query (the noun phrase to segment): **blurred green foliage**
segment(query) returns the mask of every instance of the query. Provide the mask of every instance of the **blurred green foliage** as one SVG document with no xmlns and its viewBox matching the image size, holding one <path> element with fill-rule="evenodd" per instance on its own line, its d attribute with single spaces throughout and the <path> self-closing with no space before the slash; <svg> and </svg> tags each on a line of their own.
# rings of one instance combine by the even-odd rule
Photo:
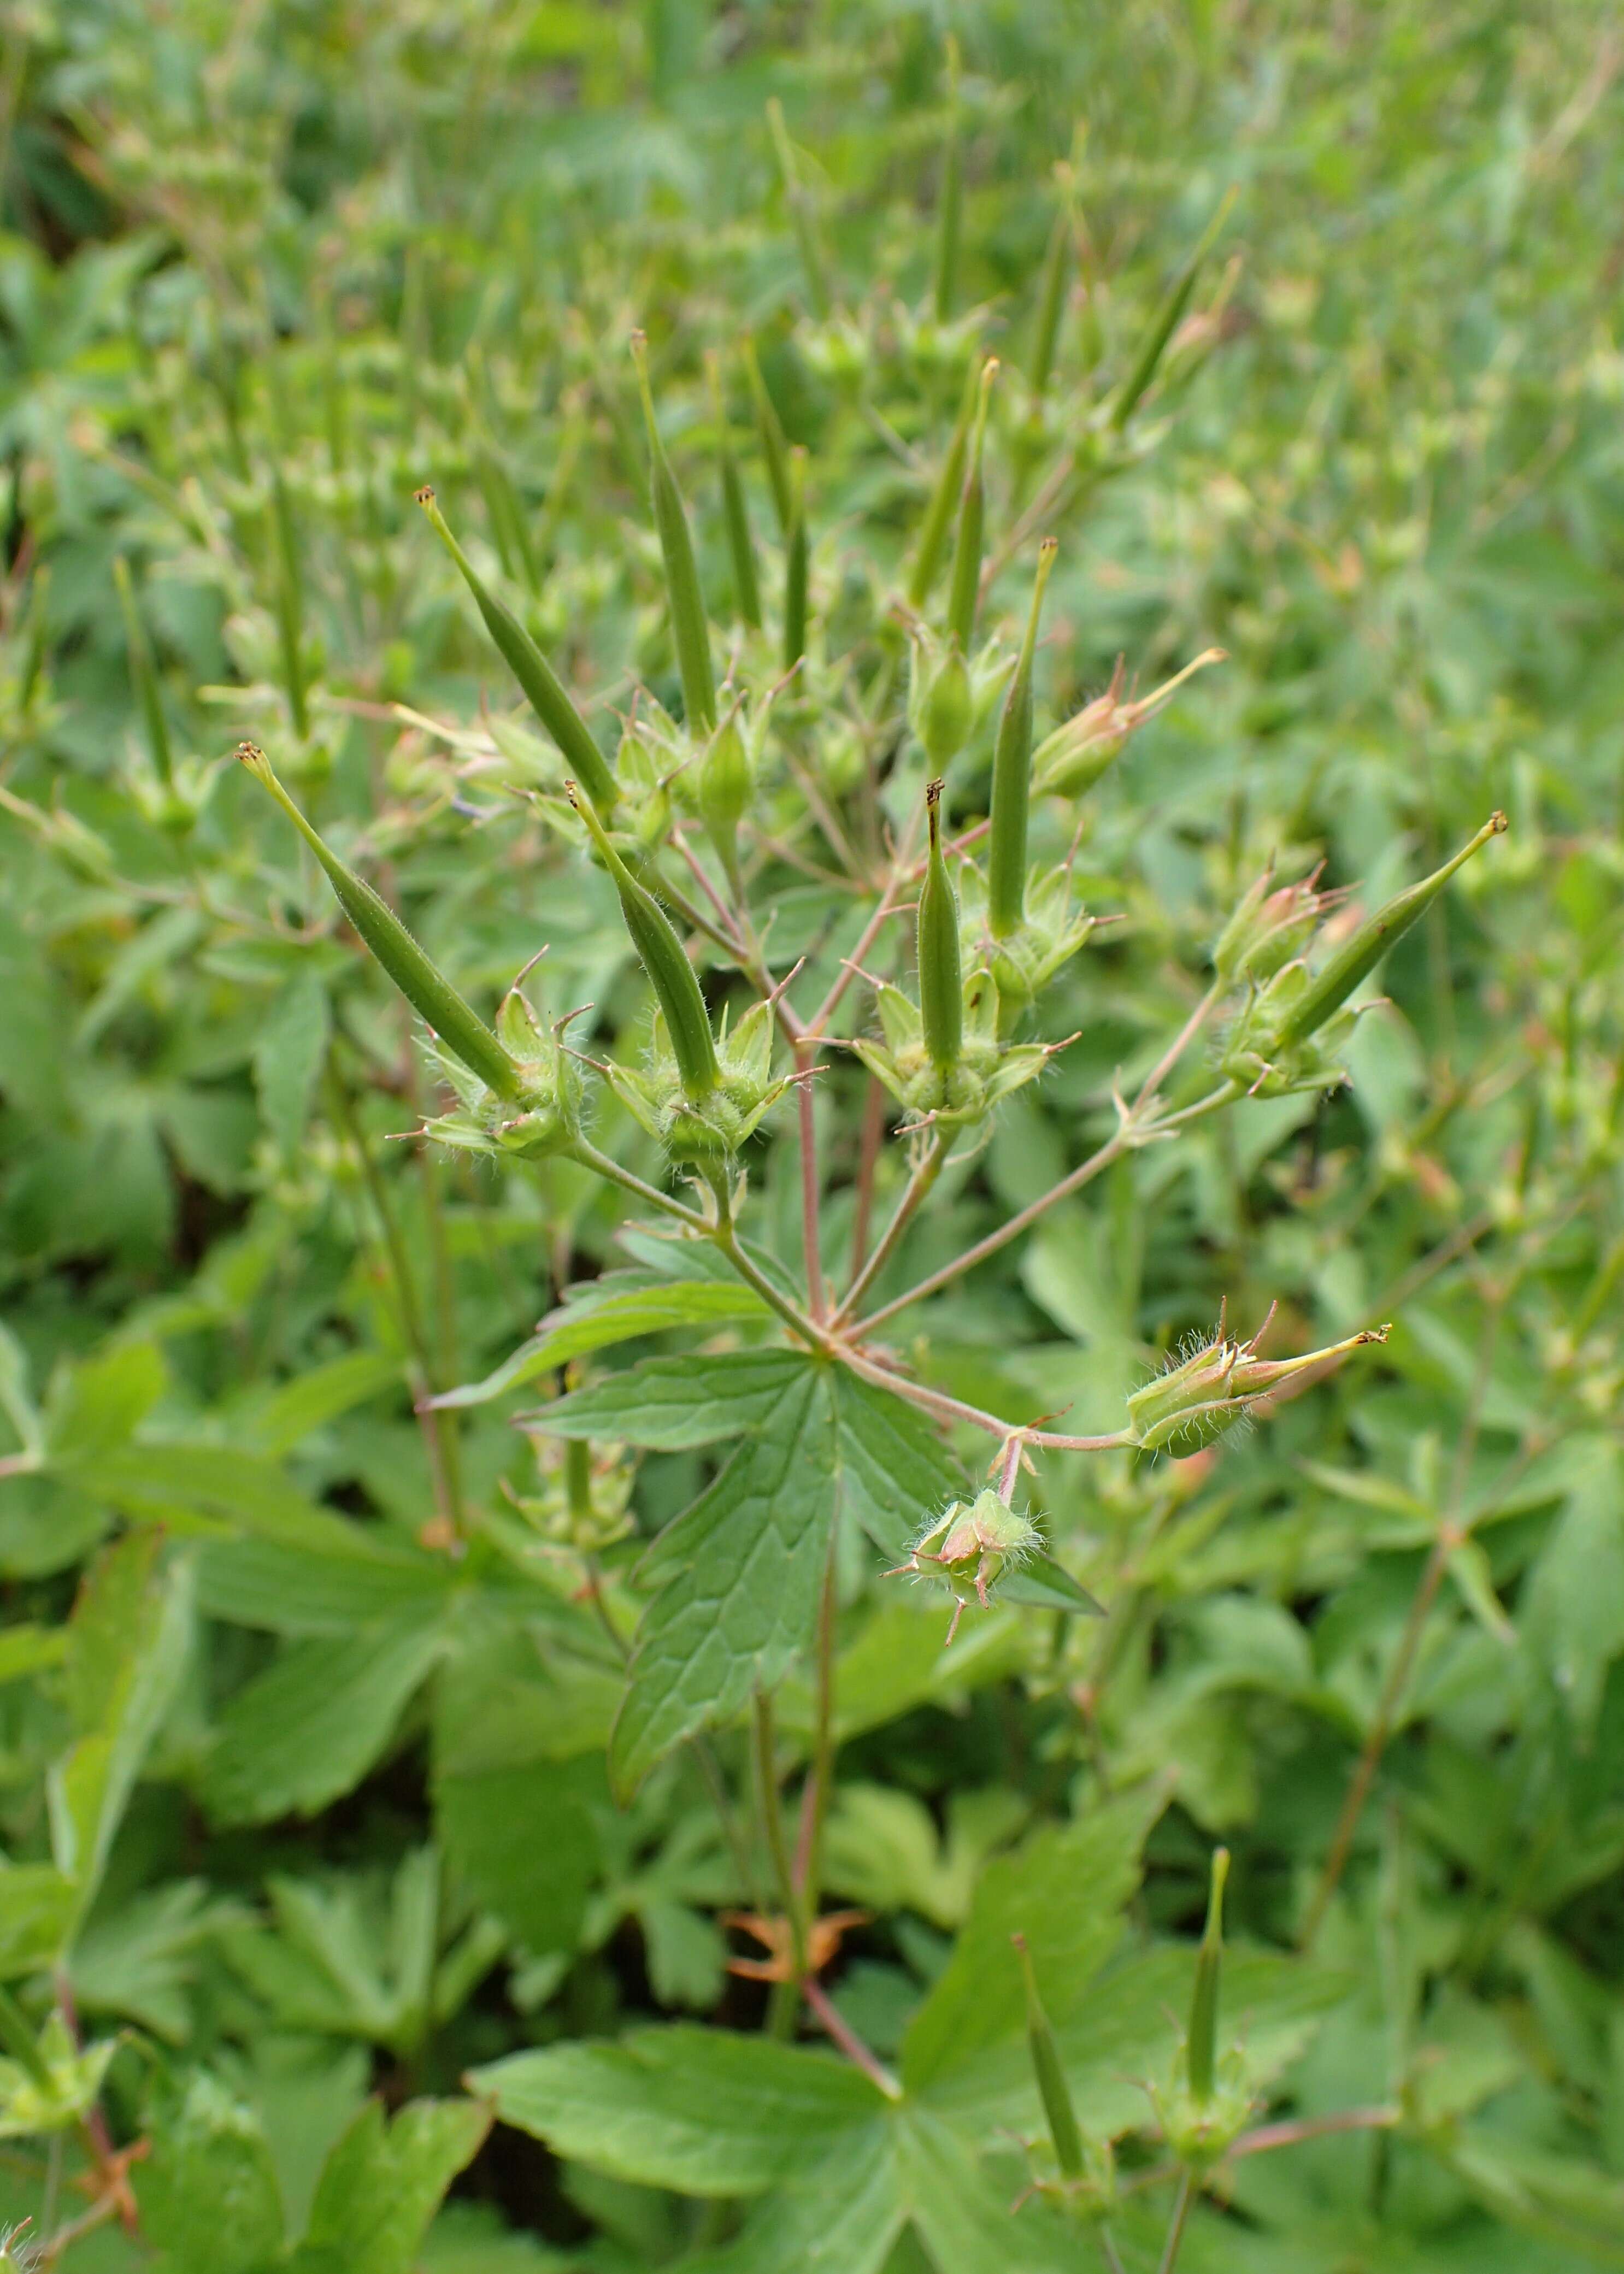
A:
<svg viewBox="0 0 1624 2274">
<path fill-rule="evenodd" d="M 89 2273 L 516 2274 L 548 2266 L 964 2273 L 1097 2263 L 1042 2168 L 1041 2113 L 1009 1943 L 1025 1934 L 1090 2150 L 1114 2142 L 1120 2204 L 1109 2230 L 1124 2268 L 1155 2267 L 1212 1842 L 1231 1849 L 1220 2076 L 1280 2151 L 1220 2161 L 1190 2214 L 1186 2274 L 1272 2268 L 1537 2273 L 1624 2263 L 1624 1493 L 1620 1493 L 1623 47 L 1604 11 L 1283 0 L 7 0 L 0 55 L 0 2213 Z M 741 343 L 792 446 L 804 448 L 813 641 L 800 688 L 801 776 L 777 779 L 759 823 L 778 934 L 828 980 L 857 932 L 836 839 L 907 817 L 865 800 L 865 766 L 894 755 L 838 664 L 880 659 L 969 358 L 989 347 L 1001 376 L 989 444 L 986 621 L 1019 628 L 1038 528 L 1011 545 L 1059 448 L 1122 381 L 1146 320 L 1226 192 L 1239 193 L 1145 416 L 1108 482 L 1056 490 L 1061 540 L 1038 666 L 1039 734 L 1110 684 L 1150 689 L 1212 644 L 1227 656 L 1158 712 L 1084 794 L 1047 802 L 1033 825 L 1092 913 L 1118 918 L 1058 982 L 1059 1059 L 953 1160 L 874 1291 L 897 1297 L 1026 1206 L 1112 1128 L 1192 1005 L 1225 917 L 1270 859 L 1369 906 L 1453 851 L 1493 807 L 1511 824 L 1384 966 L 1350 1086 L 1247 1101 L 1127 1154 L 1028 1238 L 899 1316 L 894 1347 L 941 1395 L 1074 1432 L 1112 1431 L 1132 1389 L 1221 1304 L 1249 1333 L 1273 1300 L 1280 1349 L 1394 1321 L 1379 1352 L 1190 1461 L 1046 1455 L 1029 1482 L 1059 1562 L 1102 1602 L 1105 1623 L 1008 1601 L 944 1620 L 878 1576 L 872 1550 L 842 1532 L 834 1788 L 822 1871 L 831 1906 L 862 1908 L 826 1977 L 837 2022 L 901 2068 L 894 2110 L 855 2066 L 763 2034 L 735 1914 L 767 1910 L 774 1796 L 753 1794 L 744 1679 L 630 1799 L 608 1773 L 634 1552 L 711 1483 L 741 1423 L 681 1428 L 600 1407 L 649 1450 L 631 1475 L 597 1438 L 596 1550 L 583 1562 L 547 1541 L 565 1494 L 564 1454 L 510 1419 L 580 1372 L 582 1399 L 626 1397 L 626 1360 L 670 1362 L 674 1399 L 759 1351 L 765 1315 L 722 1273 L 697 1292 L 578 1163 L 436 1154 L 405 1139 L 440 1103 L 408 1019 L 336 917 L 319 873 L 227 753 L 259 744 L 461 988 L 487 1010 L 546 940 L 532 995 L 586 1050 L 639 1062 L 647 993 L 606 877 L 561 840 L 559 770 L 412 501 L 428 482 L 579 700 L 601 744 L 640 685 L 681 711 L 626 334 L 650 341 L 661 425 L 714 614 L 739 605 L 704 359 L 721 388 L 775 626 L 783 606 L 776 501 Z M 865 1075 L 837 1052 L 817 1084 L 827 1269 L 843 1274 L 864 1190 Z M 747 1153 L 758 1252 L 802 1256 L 796 1113 L 787 1103 Z M 1067 161 L 1078 223 L 1053 381 L 1028 415 L 1042 267 Z M 789 1635 L 774 1767 L 816 1755 L 816 1669 Z M 429 1415 L 425 1400 L 504 1365 L 567 1294 L 527 1384 Z M 956 102 L 963 196 L 947 321 L 939 309 L 937 214 Z M 888 1479 L 979 1470 L 986 1442 L 921 1442 Z M 607 1093 L 595 1140 L 631 1172 L 661 1165 Z M 951 780 L 959 812 L 984 811 L 991 724 Z M 874 1221 L 903 1190 L 900 1142 L 872 1170 Z"/>
</svg>

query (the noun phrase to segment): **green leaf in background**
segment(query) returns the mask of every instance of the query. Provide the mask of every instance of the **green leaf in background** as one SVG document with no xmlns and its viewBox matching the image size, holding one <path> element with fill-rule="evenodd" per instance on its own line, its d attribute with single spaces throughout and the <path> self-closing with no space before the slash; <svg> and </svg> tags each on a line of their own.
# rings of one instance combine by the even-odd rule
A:
<svg viewBox="0 0 1624 2274">
<path fill-rule="evenodd" d="M 476 2153 L 490 2126 L 489 2111 L 468 2099 L 411 2101 L 390 2120 L 376 2099 L 368 2101 L 332 2150 L 318 2183 L 305 2237 L 289 2262 L 289 2274 L 410 2274 L 424 2236 L 449 2186 Z"/>
<path fill-rule="evenodd" d="M 203 1774 L 203 1797 L 210 1812 L 219 1823 L 263 1824 L 287 1814 L 312 1814 L 358 1783 L 386 1748 L 404 1707 L 443 1653 L 446 1639 L 438 1623 L 417 1618 L 373 1630 L 340 1643 L 313 1640 L 290 1644 L 272 1665 L 235 1694 L 220 1716 Z"/>
<path fill-rule="evenodd" d="M 262 1120 L 283 1158 L 291 1158 L 298 1149 L 324 1064 L 331 1032 L 331 1015 L 327 988 L 317 972 L 306 967 L 290 978 L 266 1015 L 254 1046 L 253 1065 Z"/>
<path fill-rule="evenodd" d="M 1118 1939 L 1122 1913 L 1137 1885 L 1144 1840 L 1167 1802 L 1165 1788 L 1152 1785 L 1105 1803 L 1063 1826 L 1045 1826 L 1012 1855 L 990 1863 L 977 1888 L 971 1911 L 949 1962 L 909 2029 L 903 2053 L 903 2079 L 910 2090 L 923 2090 L 940 2077 L 971 2067 L 987 2048 L 1017 2034 L 1025 2026 L 1024 1985 L 1010 1937 L 1024 1934 L 1047 2010 L 1057 2025 L 1063 2023 Z"/>
<path fill-rule="evenodd" d="M 53 1766 L 48 1786 L 53 1859 L 76 1888 L 76 1917 L 82 1917 L 95 1893 L 115 1836 L 142 1764 L 185 1674 L 193 1627 L 193 1574 L 190 1563 L 170 1553 L 156 1532 L 131 1534 L 100 1555 L 85 1585 L 69 1632 L 64 1678 L 78 1736 L 70 1751 Z"/>
<path fill-rule="evenodd" d="M 1624 1650 L 1624 1473 L 1616 1447 L 1598 1439 L 1582 1449 L 1575 1480 L 1530 1576 L 1525 1632 L 1529 1647 L 1561 1696 L 1575 1727 L 1582 1734 L 1593 1729 L 1608 1668 Z"/>
<path fill-rule="evenodd" d="M 882 2097 L 855 2069 L 830 2054 L 717 2030 L 680 2025 L 632 2034 L 616 2044 L 578 2043 L 516 2054 L 472 2074 L 471 2089 L 491 2096 L 501 2119 L 544 2138 L 555 2153 L 581 2159 L 620 2178 L 705 2195 L 751 2195 L 817 2168 L 834 2144 L 862 2132 L 886 2107 Z"/>
<path fill-rule="evenodd" d="M 267 2274 L 283 2255 L 283 2214 L 277 2180 L 262 2127 L 255 2115 L 205 2071 L 193 2075 L 179 2109 L 159 2127 L 155 2151 L 136 2169 L 135 2187 L 143 2236 L 157 2250 L 165 2274 Z"/>
</svg>

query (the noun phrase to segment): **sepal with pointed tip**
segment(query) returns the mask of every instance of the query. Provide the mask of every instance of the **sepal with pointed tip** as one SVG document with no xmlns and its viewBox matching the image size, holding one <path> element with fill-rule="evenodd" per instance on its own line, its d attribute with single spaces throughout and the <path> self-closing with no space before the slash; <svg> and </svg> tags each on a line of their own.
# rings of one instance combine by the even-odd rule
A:
<svg viewBox="0 0 1624 2274">
<path fill-rule="evenodd" d="M 1033 756 L 1033 793 L 1078 796 L 1099 780 L 1121 755 L 1132 734 L 1161 709 L 1181 686 L 1199 671 L 1226 659 L 1226 651 L 1210 647 L 1146 697 L 1123 701 L 1124 669 L 1120 660 L 1108 689 L 1043 739 Z"/>
<path fill-rule="evenodd" d="M 1001 1024 L 1008 1028 L 1086 945 L 1102 920 L 1072 905 L 1070 870 L 1065 863 L 1046 871 L 1032 871 L 1026 885 L 1023 920 L 1001 939 L 992 936 L 985 882 L 973 865 L 966 862 L 961 878 L 963 933 L 966 962 L 990 968 L 999 994 Z"/>
<path fill-rule="evenodd" d="M 999 1041 L 999 992 L 991 972 L 983 965 L 971 970 L 963 981 L 963 1028 L 959 1057 L 950 1067 L 940 1067 L 927 1052 L 919 1008 L 900 990 L 884 982 L 874 989 L 881 1035 L 855 1038 L 849 1046 L 918 1125 L 932 1125 L 944 1132 L 981 1124 L 1004 1097 L 1037 1078 L 1062 1044 L 1011 1044 Z"/>
<path fill-rule="evenodd" d="M 496 1035 L 514 1063 L 519 1086 L 516 1096 L 499 1096 L 445 1050 L 435 1050 L 438 1068 L 458 1098 L 457 1110 L 425 1121 L 422 1134 L 450 1148 L 504 1159 L 545 1160 L 567 1154 L 581 1134 L 582 1082 L 578 1066 L 563 1045 L 560 1028 L 544 1032 L 525 998 L 515 986 L 503 999 L 496 1019 Z"/>
<path fill-rule="evenodd" d="M 1269 1360 L 1259 1356 L 1259 1346 L 1273 1315 L 1273 1308 L 1251 1339 L 1239 1343 L 1227 1333 L 1222 1314 L 1216 1331 L 1127 1398 L 1129 1440 L 1143 1451 L 1167 1450 L 1181 1457 L 1203 1449 L 1245 1418 L 1256 1402 L 1288 1380 L 1362 1347 L 1386 1343 L 1389 1329 L 1386 1324 L 1359 1332 L 1331 1345 L 1287 1359 Z"/>
<path fill-rule="evenodd" d="M 715 1048 L 720 1078 L 702 1098 L 685 1093 L 662 1015 L 655 1015 L 649 1064 L 640 1071 L 609 1061 L 601 1070 L 638 1125 L 659 1141 L 673 1163 L 698 1164 L 727 1161 L 737 1153 L 789 1086 L 791 1077 L 774 1077 L 771 1067 L 774 1028 L 772 1005 L 762 1000 L 752 1005 L 730 1033 L 725 1020 Z"/>
</svg>

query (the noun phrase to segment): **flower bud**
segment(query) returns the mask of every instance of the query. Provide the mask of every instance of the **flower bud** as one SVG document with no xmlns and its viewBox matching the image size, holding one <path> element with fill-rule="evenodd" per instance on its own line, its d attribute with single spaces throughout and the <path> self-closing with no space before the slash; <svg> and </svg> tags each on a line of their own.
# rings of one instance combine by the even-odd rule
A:
<svg viewBox="0 0 1624 2274">
<path fill-rule="evenodd" d="M 1431 875 L 1393 898 L 1356 930 L 1307 986 L 1281 1025 L 1279 1042 L 1287 1050 L 1306 1039 L 1333 1013 L 1402 935 L 1414 925 L 1446 882 L 1491 837 L 1504 832 L 1508 825 L 1505 813 L 1497 809 L 1462 848 Z"/>
<path fill-rule="evenodd" d="M 1209 1444 L 1245 1417 L 1255 1402 L 1282 1382 L 1366 1345 L 1386 1341 L 1387 1326 L 1363 1330 L 1326 1348 L 1283 1360 L 1265 1360 L 1257 1354 L 1273 1314 L 1273 1307 L 1255 1336 L 1244 1344 L 1227 1337 L 1221 1315 L 1217 1333 L 1132 1394 L 1127 1401 L 1129 1434 L 1133 1443 L 1144 1451 L 1168 1450 L 1182 1458 Z"/>
<path fill-rule="evenodd" d="M 988 1608 L 990 1592 L 1007 1570 L 1016 1567 L 1041 1545 L 1041 1535 L 1031 1521 L 1006 1504 L 994 1488 L 983 1489 L 971 1504 L 956 1502 L 919 1534 L 906 1562 L 883 1576 L 910 1575 L 940 1579 L 954 1596 L 956 1606 L 947 1640 L 952 1644 L 963 1608 L 973 1600 Z"/>
<path fill-rule="evenodd" d="M 1123 702 L 1123 667 L 1120 659 L 1109 688 L 1045 738 L 1033 756 L 1033 785 L 1039 793 L 1077 795 L 1092 787 L 1114 762 L 1135 730 L 1159 711 L 1180 686 L 1199 670 L 1225 659 L 1225 651 L 1210 647 L 1147 697 Z"/>
<path fill-rule="evenodd" d="M 1265 983 L 1303 951 L 1333 897 L 1315 891 L 1317 875 L 1294 885 L 1273 887 L 1273 863 L 1249 889 L 1213 945 L 1212 961 L 1219 977 L 1229 982 Z"/>
</svg>

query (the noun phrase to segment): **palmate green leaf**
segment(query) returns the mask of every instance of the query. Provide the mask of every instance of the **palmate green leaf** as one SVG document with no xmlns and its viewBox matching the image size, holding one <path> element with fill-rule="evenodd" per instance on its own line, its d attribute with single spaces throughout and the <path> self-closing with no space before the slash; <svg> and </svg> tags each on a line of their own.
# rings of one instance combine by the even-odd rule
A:
<svg viewBox="0 0 1624 2274">
<path fill-rule="evenodd" d="M 166 1389 L 167 1372 L 162 1352 L 151 1342 L 135 1341 L 111 1347 L 75 1367 L 61 1369 L 52 1380 L 45 1412 L 45 1450 L 48 1462 L 56 1468 L 79 1467 L 126 1443 Z"/>
<path fill-rule="evenodd" d="M 598 1284 L 604 1291 L 564 1306 L 544 1321 L 536 1336 L 480 1382 L 446 1393 L 435 1401 L 443 1407 L 462 1408 L 482 1404 L 576 1359 L 647 1335 L 687 1327 L 708 1329 L 742 1321 L 764 1320 L 769 1315 L 759 1296 L 738 1280 L 702 1279 L 649 1282 L 616 1286 L 613 1278 Z"/>
<path fill-rule="evenodd" d="M 199 1553 L 199 1603 L 210 1616 L 290 1637 L 352 1636 L 357 1630 L 417 1616 L 427 1618 L 448 1602 L 461 1582 L 461 1573 L 446 1559 L 332 1517 L 321 1550 L 256 1539 L 206 1542 Z"/>
<path fill-rule="evenodd" d="M 1010 1938 L 1018 1931 L 1025 1936 L 1046 2007 L 1057 2026 L 1067 2018 L 1119 1938 L 1121 1914 L 1137 1886 L 1144 1839 L 1167 1801 L 1164 1786 L 1141 1787 L 1066 1825 L 1045 1826 L 1012 1854 L 989 1864 L 978 1886 L 971 1914 L 946 1969 L 909 2029 L 903 2049 L 903 2080 L 910 2092 L 921 2091 L 940 2078 L 971 2067 L 986 2049 L 1022 2031 L 1025 2016 L 1023 1981 Z"/>
<path fill-rule="evenodd" d="M 591 1803 L 602 1791 L 602 1769 L 595 1760 L 538 1760 L 441 1779 L 434 1787 L 435 1831 L 439 1844 L 474 1901 L 501 1923 L 527 1949 L 540 1953 L 576 1948 L 591 1891 L 601 1868 L 601 1851 Z"/>
<path fill-rule="evenodd" d="M 833 1400 L 825 1370 L 798 1360 L 777 1397 L 746 1429 L 743 1442 L 713 1487 L 660 1537 L 641 1568 L 658 1592 L 639 1625 L 627 1693 L 611 1742 L 610 1766 L 617 1784 L 629 1789 L 673 1743 L 708 1721 L 726 1721 L 743 1708 L 753 1690 L 775 1683 L 811 1633 L 837 1510 L 837 1444 Z"/>
<path fill-rule="evenodd" d="M 272 1460 L 291 1450 L 311 1434 L 401 1382 L 401 1361 L 382 1351 L 359 1350 L 306 1372 L 256 1403 L 243 1418 L 253 1449 Z"/>
<path fill-rule="evenodd" d="M 800 2274 L 803 2269 L 825 2270 L 825 2274 L 880 2274 L 907 2222 L 908 2206 L 892 2122 L 877 2116 L 840 2140 L 814 2171 L 785 2185 L 750 2212 L 736 2240 L 725 2249 L 693 2255 L 682 2261 L 682 2274 Z"/>
<path fill-rule="evenodd" d="M 253 1066 L 262 1119 L 283 1157 L 291 1159 L 299 1146 L 329 1043 L 332 1021 L 327 987 L 315 969 L 306 968 L 290 978 L 266 1014 L 253 1051 Z"/>
<path fill-rule="evenodd" d="M 410 2274 L 424 2235 L 451 2181 L 476 2154 L 490 2125 L 489 2110 L 469 2099 L 410 2101 L 390 2121 L 376 2099 L 368 2101 L 334 2146 L 318 2182 L 306 2236 L 288 2263 L 289 2274 Z"/>
<path fill-rule="evenodd" d="M 356 1529 L 309 1499 L 275 1465 L 244 1451 L 202 1444 L 129 1442 L 59 1465 L 63 1475 L 81 1491 L 106 1502 L 132 1522 L 162 1524 L 171 1530 L 214 1536 L 245 1532 L 318 1555 L 329 1551 Z"/>
<path fill-rule="evenodd" d="M 196 1878 L 175 1882 L 141 1894 L 112 1913 L 99 1909 L 79 1939 L 68 1970 L 80 2012 L 117 2014 L 178 2045 L 186 2039 L 192 2017 L 186 1990 L 198 1968 L 199 1954 L 217 1929 L 238 1917 L 237 1907 L 228 1901 L 213 1901 L 208 1881 Z"/>
<path fill-rule="evenodd" d="M 154 2127 L 153 2152 L 135 2170 L 134 2183 L 143 2238 L 156 2249 L 162 2274 L 266 2274 L 282 2255 L 284 2218 L 276 2176 L 262 2127 L 256 2115 L 206 2072 L 193 2075 L 179 2109 Z"/>
<path fill-rule="evenodd" d="M 131 1534 L 101 1555 L 84 1586 L 70 1628 L 65 1673 L 70 1707 L 79 1733 L 70 1751 L 52 1766 L 47 1788 L 54 1863 L 75 1887 L 74 1922 L 82 1917 L 95 1894 L 110 1847 L 143 1762 L 185 1671 L 193 1626 L 193 1572 L 189 1561 L 165 1553 L 165 1543 L 155 1533 Z"/>
<path fill-rule="evenodd" d="M 701 2195 L 755 2195 L 790 2178 L 812 2174 L 837 2143 L 858 2137 L 888 2105 L 878 2090 L 850 2065 L 828 2053 L 694 2025 L 636 2032 L 615 2043 L 578 2042 L 512 2055 L 471 2074 L 469 2088 L 492 2098 L 501 2119 L 542 2139 L 560 2156 L 575 2157 L 621 2179 Z"/>
<path fill-rule="evenodd" d="M 649 1359 L 603 1382 L 566 1396 L 547 1407 L 537 1419 L 547 1431 L 566 1438 L 618 1441 L 656 1450 L 685 1450 L 759 1430 L 789 1396 L 806 1382 L 814 1367 L 805 1356 L 784 1349 L 696 1358 L 675 1357 Z"/>
<path fill-rule="evenodd" d="M 264 1824 L 287 1814 L 312 1815 L 360 1781 L 389 1744 L 402 1710 L 448 1646 L 442 1624 L 419 1616 L 374 1629 L 340 1643 L 319 1640 L 295 1642 L 267 1669 L 234 1695 L 221 1715 L 203 1773 L 202 1798 L 218 1824 Z"/>
<path fill-rule="evenodd" d="M 54 1864 L 26 1863 L 0 1867 L 0 1981 L 8 1981 L 35 1973 L 59 1956 L 73 1924 L 79 1901 L 75 1882 Z"/>
<path fill-rule="evenodd" d="M 1561 1512 L 1538 1557 L 1528 1585 L 1523 1625 L 1529 1648 L 1562 1695 L 1577 1729 L 1587 1733 L 1594 1727 L 1607 1668 L 1624 1649 L 1624 1476 L 1616 1448 L 1598 1438 L 1590 1442 Z"/>
</svg>

